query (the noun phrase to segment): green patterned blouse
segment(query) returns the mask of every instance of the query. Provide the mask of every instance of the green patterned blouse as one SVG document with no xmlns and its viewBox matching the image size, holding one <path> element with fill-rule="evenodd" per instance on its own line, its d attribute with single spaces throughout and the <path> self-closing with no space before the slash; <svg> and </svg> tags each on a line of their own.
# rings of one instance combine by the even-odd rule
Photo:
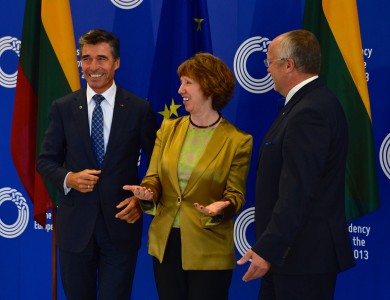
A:
<svg viewBox="0 0 390 300">
<path fill-rule="evenodd" d="M 216 128 L 211 128 L 203 129 L 193 128 L 189 127 L 181 151 L 178 163 L 178 173 L 179 185 L 182 193 L 183 192 L 187 184 L 192 172 L 205 150 Z M 180 222 L 179 217 L 180 209 L 178 213 L 172 226 L 177 228 L 180 227 Z"/>
</svg>

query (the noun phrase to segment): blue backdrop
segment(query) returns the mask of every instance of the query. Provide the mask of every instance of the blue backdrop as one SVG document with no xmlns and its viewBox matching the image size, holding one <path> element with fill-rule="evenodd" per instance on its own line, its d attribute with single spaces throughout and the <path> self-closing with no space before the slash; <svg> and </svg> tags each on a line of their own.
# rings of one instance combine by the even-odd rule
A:
<svg viewBox="0 0 390 300">
<path fill-rule="evenodd" d="M 19 299 L 40 300 L 51 299 L 52 257 L 51 253 L 52 233 L 52 213 L 47 213 L 47 225 L 44 229 L 33 220 L 31 203 L 18 177 L 12 161 L 10 149 L 10 137 L 17 71 L 25 0 L 3 0 L 0 4 L 1 25 L 0 30 L 0 248 L 0 299 Z M 369 1 L 357 0 L 366 72 L 371 103 L 381 205 L 380 209 L 349 223 L 357 266 L 339 275 L 335 300 L 353 299 L 360 300 L 389 298 L 390 240 L 386 231 L 390 226 L 390 206 L 388 200 L 390 193 L 390 123 L 387 118 L 390 111 L 389 97 L 384 87 L 390 86 L 390 62 L 386 48 L 390 41 L 389 20 L 390 2 L 385 0 Z M 254 136 L 253 160 L 255 160 L 262 137 L 276 115 L 278 94 L 274 92 L 262 62 L 266 55 L 266 49 L 270 40 L 280 33 L 301 27 L 304 1 L 276 0 L 207 0 L 209 24 L 213 53 L 225 61 L 236 74 L 237 86 L 234 98 L 227 108 L 223 111 L 223 115 L 238 127 Z M 93 28 L 104 28 L 115 33 L 122 40 L 121 66 L 116 75 L 117 83 L 145 98 L 159 94 L 160 85 L 158 76 L 151 79 L 160 24 L 162 7 L 162 0 L 70 0 L 76 41 L 80 35 Z M 133 299 L 157 299 L 152 271 L 151 258 L 147 253 L 147 229 L 151 219 L 146 215 L 143 238 L 134 285 Z M 238 258 L 254 240 L 253 223 L 254 167 L 249 173 L 246 208 L 237 219 L 235 237 Z M 248 265 L 235 268 L 230 294 L 232 299 L 257 299 L 260 280 L 244 283 L 241 279 Z M 176 94 L 155 104 L 156 113 L 164 111 L 164 105 L 180 104 Z M 61 284 L 58 279 L 58 299 L 64 299 Z M 244 55 L 247 73 L 242 73 Z M 174 41 L 179 32 L 175 31 L 170 38 Z M 162 72 L 161 78 L 173 75 Z"/>
</svg>

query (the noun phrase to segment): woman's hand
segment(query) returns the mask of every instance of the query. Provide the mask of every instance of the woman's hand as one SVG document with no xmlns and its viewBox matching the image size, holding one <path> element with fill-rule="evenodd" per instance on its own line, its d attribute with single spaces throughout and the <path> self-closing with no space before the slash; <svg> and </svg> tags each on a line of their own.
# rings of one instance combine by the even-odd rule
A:
<svg viewBox="0 0 390 300">
<path fill-rule="evenodd" d="M 122 188 L 125 190 L 128 190 L 132 192 L 133 192 L 134 196 L 136 196 L 138 199 L 143 200 L 152 201 L 153 197 L 153 193 L 151 190 L 151 189 L 145 187 L 134 185 L 126 185 Z"/>
<path fill-rule="evenodd" d="M 122 210 L 116 214 L 115 217 L 120 219 L 128 223 L 132 223 L 132 224 L 139 220 L 142 214 L 142 213 L 137 197 L 133 196 L 127 198 L 119 203 L 116 207 Z"/>
<path fill-rule="evenodd" d="M 202 213 L 207 216 L 211 216 L 222 215 L 223 213 L 223 209 L 227 207 L 231 203 L 228 201 L 217 201 L 215 202 L 210 204 L 206 206 L 204 206 L 198 203 L 194 203 L 195 208 Z"/>
</svg>

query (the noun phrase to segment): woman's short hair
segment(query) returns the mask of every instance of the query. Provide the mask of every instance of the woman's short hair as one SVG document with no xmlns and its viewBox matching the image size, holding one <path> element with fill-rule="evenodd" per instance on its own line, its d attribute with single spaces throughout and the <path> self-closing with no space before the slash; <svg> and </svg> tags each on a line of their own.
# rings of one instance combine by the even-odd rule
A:
<svg viewBox="0 0 390 300">
<path fill-rule="evenodd" d="M 223 61 L 210 53 L 200 52 L 182 63 L 178 68 L 177 72 L 179 77 L 186 76 L 198 82 L 205 96 L 210 97 L 211 95 L 213 109 L 218 111 L 224 108 L 230 101 L 233 95 L 235 86 L 235 80 L 233 72 L 229 68 Z"/>
</svg>

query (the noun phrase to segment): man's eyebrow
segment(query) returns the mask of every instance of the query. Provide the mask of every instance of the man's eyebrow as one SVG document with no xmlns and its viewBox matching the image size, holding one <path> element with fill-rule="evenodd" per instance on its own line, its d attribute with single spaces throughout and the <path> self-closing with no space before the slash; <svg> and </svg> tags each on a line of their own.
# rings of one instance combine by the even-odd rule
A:
<svg viewBox="0 0 390 300">
<path fill-rule="evenodd" d="M 108 56 L 104 55 L 97 55 L 97 58 L 108 58 Z M 80 56 L 83 58 L 91 57 L 91 55 L 87 54 Z"/>
</svg>

